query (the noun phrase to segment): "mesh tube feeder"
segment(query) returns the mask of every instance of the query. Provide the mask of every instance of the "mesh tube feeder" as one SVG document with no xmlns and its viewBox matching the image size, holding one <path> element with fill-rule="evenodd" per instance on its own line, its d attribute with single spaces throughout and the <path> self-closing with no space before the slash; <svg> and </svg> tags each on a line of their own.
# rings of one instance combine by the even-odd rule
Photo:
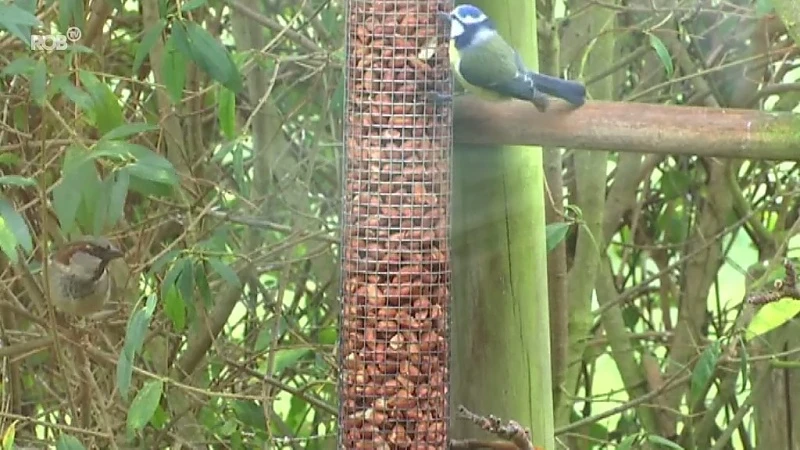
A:
<svg viewBox="0 0 800 450">
<path fill-rule="evenodd" d="M 453 1 L 397 0 L 346 0 L 347 48 L 345 103 L 346 108 L 341 260 L 342 270 L 339 357 L 339 449 L 447 449 L 449 413 L 449 304 L 450 298 L 449 211 L 451 180 L 452 122 L 451 105 L 433 103 L 430 93 L 451 94 L 452 86 L 448 60 L 447 24 L 436 16 L 436 10 L 449 10 Z"/>
</svg>

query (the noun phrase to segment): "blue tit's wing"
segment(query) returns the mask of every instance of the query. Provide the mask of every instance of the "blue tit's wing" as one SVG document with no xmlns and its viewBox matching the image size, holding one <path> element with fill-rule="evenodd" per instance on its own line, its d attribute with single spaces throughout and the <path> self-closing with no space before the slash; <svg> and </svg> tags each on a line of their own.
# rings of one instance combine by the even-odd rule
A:
<svg viewBox="0 0 800 450">
<path fill-rule="evenodd" d="M 538 100 L 536 89 L 533 79 L 528 71 L 519 70 L 516 60 L 518 57 L 516 53 L 503 39 L 499 37 L 460 51 L 460 59 L 458 65 L 458 72 L 465 82 L 478 88 L 491 91 L 502 96 L 528 101 Z"/>
<path fill-rule="evenodd" d="M 585 102 L 586 93 L 585 86 L 580 82 L 568 80 L 534 72 L 526 67 L 519 54 L 515 50 L 515 63 L 518 71 L 527 73 L 534 83 L 535 89 L 549 95 L 560 98 L 576 106 L 582 106 Z"/>
</svg>

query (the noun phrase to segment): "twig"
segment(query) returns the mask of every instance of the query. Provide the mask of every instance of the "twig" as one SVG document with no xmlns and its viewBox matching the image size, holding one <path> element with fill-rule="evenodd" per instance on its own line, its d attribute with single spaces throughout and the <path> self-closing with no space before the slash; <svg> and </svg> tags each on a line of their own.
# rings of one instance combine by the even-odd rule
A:
<svg viewBox="0 0 800 450">
<path fill-rule="evenodd" d="M 755 305 L 762 305 L 774 302 L 784 298 L 790 298 L 796 300 L 800 300 L 800 291 L 797 286 L 796 282 L 797 278 L 796 270 L 793 264 L 788 259 L 784 261 L 785 275 L 783 280 L 775 280 L 773 287 L 771 291 L 754 294 L 747 299 L 748 303 Z"/>
<path fill-rule="evenodd" d="M 480 448 L 495 450 L 541 450 L 541 447 L 535 447 L 531 440 L 530 430 L 521 426 L 520 424 L 510 419 L 507 424 L 503 424 L 502 420 L 492 415 L 484 417 L 471 412 L 463 405 L 459 405 L 459 416 L 471 421 L 482 429 L 499 437 L 506 441 L 483 441 L 470 439 L 468 440 L 450 440 L 450 449 L 482 449 Z"/>
</svg>

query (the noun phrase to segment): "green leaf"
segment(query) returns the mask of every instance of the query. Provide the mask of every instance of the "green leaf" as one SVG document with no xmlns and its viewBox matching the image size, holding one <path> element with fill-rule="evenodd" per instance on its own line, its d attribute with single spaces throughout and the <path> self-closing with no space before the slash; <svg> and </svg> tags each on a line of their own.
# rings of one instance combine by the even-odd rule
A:
<svg viewBox="0 0 800 450">
<path fill-rule="evenodd" d="M 123 351 L 135 356 L 140 350 L 141 350 L 146 332 L 149 326 L 150 316 L 151 316 L 145 308 L 140 307 L 133 313 L 126 329 L 126 336 L 123 348 Z"/>
<path fill-rule="evenodd" d="M 23 75 L 28 76 L 33 72 L 38 61 L 30 57 L 24 56 L 23 57 L 17 58 L 13 60 L 0 71 L 0 75 L 7 76 Z M 2 6 L 0 3 L 0 11 L 2 11 Z"/>
<path fill-rule="evenodd" d="M 773 9 L 772 0 L 756 0 L 756 7 L 755 9 L 757 18 L 761 18 L 772 13 Z"/>
<path fill-rule="evenodd" d="M 218 90 L 218 119 L 223 136 L 228 140 L 234 140 L 236 137 L 236 116 L 235 112 L 236 104 L 235 94 L 230 90 L 220 86 Z"/>
<path fill-rule="evenodd" d="M 174 171 L 156 170 L 157 168 L 148 164 L 139 162 L 140 163 L 135 163 L 128 166 L 131 175 L 143 180 L 167 186 L 175 186 L 178 182 L 177 176 Z"/>
<path fill-rule="evenodd" d="M 73 44 L 68 44 L 70 57 L 67 59 L 73 59 L 76 54 L 93 54 L 94 52 L 92 49 L 82 45 L 75 43 L 71 43 Z"/>
<path fill-rule="evenodd" d="M 597 442 L 609 442 L 609 430 L 604 426 L 597 422 L 587 425 L 588 432 L 586 437 L 591 439 Z"/>
<path fill-rule="evenodd" d="M 174 6 L 178 2 L 171 2 L 168 0 L 158 0 L 159 13 L 159 17 L 167 17 L 172 16 L 176 9 Z"/>
<path fill-rule="evenodd" d="M 30 91 L 33 102 L 40 106 L 44 104 L 47 92 L 47 67 L 45 61 L 42 59 L 36 62 L 35 66 L 30 78 Z"/>
<path fill-rule="evenodd" d="M 238 425 L 236 421 L 231 419 L 227 419 L 222 425 L 214 427 L 216 432 L 221 436 L 225 437 L 228 442 L 229 443 L 234 434 L 238 432 Z"/>
<path fill-rule="evenodd" d="M 346 63 L 347 55 L 344 47 L 339 47 L 338 49 L 331 53 L 331 56 L 333 60 L 343 65 Z M 342 77 L 343 79 L 344 81 L 344 77 Z"/>
<path fill-rule="evenodd" d="M 144 34 L 141 41 L 137 47 L 136 53 L 134 58 L 132 70 L 134 73 L 138 73 L 138 71 L 154 45 L 161 36 L 167 24 L 167 19 L 161 19 L 148 29 Z"/>
<path fill-rule="evenodd" d="M 59 0 L 59 22 L 58 20 L 59 30 L 63 33 L 65 33 L 69 27 L 74 26 L 80 29 L 85 29 L 84 17 L 85 17 L 84 5 L 82 0 Z"/>
<path fill-rule="evenodd" d="M 61 92 L 70 100 L 84 112 L 89 115 L 94 115 L 92 97 L 79 87 L 75 86 L 66 75 L 59 75 L 52 79 L 51 83 L 56 92 Z"/>
<path fill-rule="evenodd" d="M 13 450 L 15 447 L 14 443 L 16 434 L 16 427 L 17 421 L 14 421 L 9 425 L 3 433 L 1 442 L 3 450 Z"/>
<path fill-rule="evenodd" d="M 193 296 L 195 284 L 194 277 L 194 265 L 192 260 L 189 257 L 181 259 L 182 268 L 179 276 L 176 282 L 176 285 L 185 302 L 190 303 L 194 296 Z"/>
<path fill-rule="evenodd" d="M 13 35 L 21 40 L 28 49 L 32 49 L 33 45 L 33 41 L 32 39 L 33 35 L 32 31 L 33 31 L 32 27 L 27 26 L 23 25 L 17 25 L 10 23 L 5 24 L 5 29 Z M 2 24 L 0 24 L 0 29 L 1 31 L 4 27 Z M 0 16 L 1 18 L 3 13 L 0 8 Z"/>
<path fill-rule="evenodd" d="M 616 450 L 627 450 L 631 449 L 637 438 L 637 435 L 628 435 L 622 439 L 620 443 L 617 447 Z"/>
<path fill-rule="evenodd" d="M 207 275 L 205 268 L 205 264 L 200 263 L 195 266 L 195 284 L 200 295 L 204 303 L 207 307 L 211 306 L 212 302 L 212 295 L 210 290 L 210 286 L 208 282 Z"/>
<path fill-rule="evenodd" d="M 663 230 L 664 236 L 664 240 L 671 244 L 680 245 L 687 239 L 687 234 L 689 230 L 689 226 L 686 222 L 688 219 L 685 208 L 679 208 L 676 201 L 670 201 L 663 204 L 663 210 L 656 220 L 659 229 Z"/>
<path fill-rule="evenodd" d="M 127 428 L 129 432 L 140 431 L 151 420 L 160 402 L 163 391 L 163 381 L 159 380 L 151 380 L 146 382 L 131 403 L 128 413 L 127 422 Z"/>
<path fill-rule="evenodd" d="M 289 325 L 285 318 L 281 317 L 280 318 L 270 317 L 266 322 L 257 335 L 255 344 L 254 345 L 255 352 L 258 353 L 273 349 L 273 345 L 275 325 L 275 321 L 277 320 L 277 334 L 280 335 L 287 332 Z"/>
<path fill-rule="evenodd" d="M 191 0 L 182 4 L 181 3 L 180 11 L 185 13 L 193 10 L 202 6 L 206 6 L 207 0 Z"/>
<path fill-rule="evenodd" d="M 567 234 L 572 223 L 562 222 L 557 222 L 546 225 L 546 240 L 547 252 L 550 252 L 563 241 Z"/>
<path fill-rule="evenodd" d="M 174 284 L 169 286 L 169 288 L 162 288 L 162 301 L 164 305 L 164 313 L 171 321 L 175 330 L 179 332 L 183 331 L 186 325 L 186 305 L 184 300 L 179 293 L 175 285 Z"/>
<path fill-rule="evenodd" d="M 636 326 L 641 318 L 641 313 L 639 309 L 636 305 L 629 305 L 624 307 L 622 311 L 622 315 L 623 321 L 626 327 L 633 332 Z"/>
<path fill-rule="evenodd" d="M 134 359 L 142 347 L 146 333 L 148 329 L 152 315 L 152 308 L 148 307 L 155 304 L 154 295 L 150 295 L 147 301 L 147 306 L 136 310 L 131 317 L 127 327 L 124 345 L 118 361 L 117 370 L 117 382 L 119 389 L 120 395 L 125 399 L 129 393 Z"/>
<path fill-rule="evenodd" d="M 178 287 L 178 281 L 185 270 L 191 271 L 192 266 L 191 261 L 187 258 L 178 258 L 174 263 L 163 279 L 161 287 L 161 295 L 165 313 L 172 322 L 174 327 L 179 331 L 184 329 L 186 321 L 186 299 L 182 297 L 182 293 Z"/>
<path fill-rule="evenodd" d="M 16 129 L 21 132 L 31 132 L 30 123 L 30 106 L 26 103 L 20 103 L 13 107 L 12 115 L 14 119 L 12 119 Z M 4 155 L 0 153 L 0 159 L 3 159 L 4 156 L 8 155 L 8 153 Z"/>
<path fill-rule="evenodd" d="M 213 79 L 235 93 L 239 93 L 242 88 L 242 81 L 240 73 L 227 49 L 216 39 L 209 34 L 203 27 L 193 22 L 173 22 L 172 32 L 177 38 L 175 47 Z"/>
<path fill-rule="evenodd" d="M 318 340 L 320 344 L 327 345 L 333 345 L 337 342 L 338 338 L 338 332 L 334 327 L 322 328 L 318 333 Z"/>
<path fill-rule="evenodd" d="M 91 229 L 93 235 L 100 235 L 104 234 L 104 230 L 108 219 L 108 214 L 110 202 L 110 193 L 113 186 L 113 178 L 109 177 L 100 182 L 100 187 L 94 193 L 93 197 L 95 202 L 92 211 L 93 221 Z"/>
<path fill-rule="evenodd" d="M 128 165 L 126 168 L 130 175 L 130 191 L 136 192 L 146 196 L 170 196 L 173 192 L 173 186 L 177 184 L 178 180 L 174 169 L 171 164 L 165 167 L 161 163 L 167 160 L 159 161 L 149 160 L 145 162 L 138 162 Z M 155 168 L 151 167 L 154 164 L 159 166 Z"/>
<path fill-rule="evenodd" d="M 298 396 L 293 395 L 290 400 L 290 408 L 285 420 L 288 426 L 292 429 L 301 429 L 305 422 L 310 407 L 307 401 Z"/>
<path fill-rule="evenodd" d="M 6 175 L 4 176 L 0 176 L 0 186 L 6 186 L 29 187 L 36 186 L 36 182 L 30 178 L 17 175 Z"/>
<path fill-rule="evenodd" d="M 24 219 L 9 201 L 4 198 L 0 197 L 0 217 L 3 221 L 3 226 L 9 230 L 14 235 L 15 243 L 20 245 L 25 250 L 30 253 L 33 249 L 33 243 L 28 226 Z M 14 254 L 17 254 L 15 249 Z"/>
<path fill-rule="evenodd" d="M 345 110 L 345 102 L 344 98 L 345 92 L 345 80 L 341 79 L 337 79 L 338 83 L 332 95 L 330 103 L 328 109 L 332 114 L 334 118 L 337 122 L 341 122 L 343 118 L 343 114 Z"/>
<path fill-rule="evenodd" d="M 71 435 L 67 434 L 61 434 L 56 444 L 56 450 L 86 450 L 82 443 L 75 437 Z"/>
<path fill-rule="evenodd" d="M 150 275 L 159 273 L 165 266 L 175 260 L 176 256 L 180 255 L 180 250 L 172 249 L 162 255 L 155 260 L 148 272 Z M 166 284 L 166 277 L 163 283 Z M 174 283 L 174 278 L 171 282 Z M 177 274 L 174 276 L 177 277 Z"/>
<path fill-rule="evenodd" d="M 13 3 L 32 14 L 35 14 L 37 8 L 38 0 L 15 0 Z M 49 0 L 50 3 L 54 0 Z"/>
<path fill-rule="evenodd" d="M 119 219 L 123 216 L 130 180 L 130 176 L 128 172 L 125 168 L 123 168 L 114 172 L 114 180 L 112 184 L 109 196 L 108 203 L 107 224 L 110 225 L 116 224 Z"/>
<path fill-rule="evenodd" d="M 36 16 L 30 12 L 12 3 L 6 2 L 0 2 L 0 30 L 5 30 L 18 38 L 22 41 L 30 48 L 31 28 L 34 27 L 38 28 L 43 25 Z"/>
<path fill-rule="evenodd" d="M 87 158 L 92 160 L 103 157 L 109 158 L 127 163 L 128 174 L 142 179 L 172 186 L 178 183 L 177 175 L 173 166 L 167 159 L 144 146 L 123 141 L 107 140 L 102 140 L 97 142 Z"/>
<path fill-rule="evenodd" d="M 157 429 L 163 429 L 166 424 L 170 419 L 169 416 L 163 408 L 159 405 L 150 421 L 151 426 Z"/>
<path fill-rule="evenodd" d="M 745 331 L 745 340 L 749 340 L 766 333 L 784 324 L 795 317 L 800 311 L 800 301 L 789 298 L 784 298 L 777 301 L 766 304 L 760 307 Z"/>
<path fill-rule="evenodd" d="M 88 232 L 93 234 L 100 233 L 97 229 L 98 224 L 104 220 L 107 209 L 107 191 L 94 165 L 88 165 L 85 178 L 82 181 L 82 199 L 79 205 L 76 216 L 76 222 L 82 232 Z"/>
<path fill-rule="evenodd" d="M 144 309 L 148 319 L 151 318 L 154 312 L 157 305 L 157 298 L 159 298 L 155 295 L 150 295 L 147 299 L 145 304 L 145 308 Z"/>
<path fill-rule="evenodd" d="M 225 281 L 231 285 L 235 287 L 240 287 L 241 283 L 235 271 L 228 265 L 219 258 L 209 258 L 208 262 L 213 270 Z"/>
<path fill-rule="evenodd" d="M 648 32 L 651 47 L 652 47 L 661 61 L 665 68 L 667 77 L 672 77 L 674 70 L 672 59 L 667 48 L 661 39 L 654 34 Z"/>
<path fill-rule="evenodd" d="M 105 134 L 118 127 L 124 123 L 122 109 L 116 96 L 106 83 L 101 82 L 95 75 L 90 72 L 83 70 L 79 70 L 79 79 L 86 89 L 92 101 L 92 109 L 94 122 L 100 132 Z"/>
<path fill-rule="evenodd" d="M 741 353 L 740 364 L 740 369 L 742 380 L 741 386 L 741 390 L 738 394 L 743 394 L 746 389 L 748 378 L 748 360 L 747 347 L 744 342 L 740 340 L 740 349 Z"/>
<path fill-rule="evenodd" d="M 185 258 L 175 259 L 170 269 L 165 275 L 161 285 L 161 290 L 162 296 L 166 295 L 168 289 L 176 285 L 177 280 L 185 266 L 184 262 Z M 172 250 L 167 253 L 161 258 L 154 263 L 154 267 L 158 264 L 166 265 L 170 257 L 173 258 L 178 255 L 179 250 Z M 152 268 L 151 272 L 156 272 L 158 271 Z"/>
<path fill-rule="evenodd" d="M 86 160 L 95 160 L 99 158 L 107 158 L 118 161 L 127 162 L 133 162 L 142 159 L 148 160 L 150 159 L 159 160 L 161 164 L 168 168 L 172 165 L 164 158 L 148 148 L 138 144 L 134 144 L 126 141 L 110 140 L 99 140 L 86 156 Z"/>
<path fill-rule="evenodd" d="M 173 24 L 173 31 L 165 45 L 163 55 L 162 72 L 167 91 L 174 104 L 179 104 L 183 97 L 183 91 L 185 86 L 186 76 L 186 55 L 178 50 L 178 41 L 185 38 L 185 35 L 175 31 L 177 25 Z"/>
<path fill-rule="evenodd" d="M 660 436 L 651 434 L 647 436 L 647 440 L 651 442 L 660 445 L 658 446 L 666 447 L 678 450 L 684 450 L 683 447 L 674 442 L 670 441 L 670 440 Z"/>
<path fill-rule="evenodd" d="M 5 3 L 0 3 L 0 27 L 5 28 L 9 24 L 34 27 L 43 27 L 42 23 L 32 12 L 28 11 L 13 3 L 3 2 Z"/>
<path fill-rule="evenodd" d="M 4 220 L 0 216 L 0 249 L 14 265 L 18 262 L 17 241 L 9 227 L 6 225 Z"/>
<path fill-rule="evenodd" d="M 701 399 L 700 397 L 714 374 L 715 368 L 720 357 L 720 343 L 717 341 L 708 346 L 701 355 L 694 369 L 691 380 L 690 394 L 689 398 L 692 405 Z"/>
<path fill-rule="evenodd" d="M 692 189 L 695 183 L 690 173 L 679 170 L 670 170 L 663 173 L 663 174 L 659 183 L 660 190 L 668 200 L 676 198 L 680 198 L 684 196 L 686 192 Z"/>
<path fill-rule="evenodd" d="M 158 129 L 157 126 L 141 122 L 137 122 L 133 123 L 125 123 L 113 129 L 99 139 L 109 141 L 114 140 L 118 140 L 149 131 L 153 131 Z"/>
<path fill-rule="evenodd" d="M 226 158 L 232 151 L 237 145 L 236 141 L 232 142 L 228 142 L 222 143 L 216 152 L 213 153 L 212 157 L 212 161 L 218 163 L 227 163 Z"/>
<path fill-rule="evenodd" d="M 184 25 L 182 21 L 174 21 L 171 25 L 169 41 L 174 44 L 174 48 L 188 58 L 193 60 L 191 47 L 189 43 L 186 27 Z"/>
<path fill-rule="evenodd" d="M 298 361 L 309 355 L 313 354 L 312 350 L 305 348 L 301 349 L 280 349 L 275 353 L 275 357 L 273 371 L 273 375 L 279 375 L 287 368 L 295 366 Z"/>
<path fill-rule="evenodd" d="M 118 361 L 117 360 L 116 375 L 117 385 L 122 398 L 126 399 L 130 388 L 132 377 L 134 356 L 124 351 L 120 353 Z"/>
<path fill-rule="evenodd" d="M 248 182 L 246 171 L 244 165 L 244 146 L 240 145 L 236 145 L 232 150 L 231 154 L 232 154 L 233 177 L 236 182 L 241 194 L 246 198 L 250 198 L 250 189 L 251 183 Z"/>
<path fill-rule="evenodd" d="M 330 3 L 329 6 L 321 11 L 319 15 L 320 20 L 325 30 L 337 30 L 342 24 L 338 17 L 340 10 L 337 8 L 330 7 Z"/>
<path fill-rule="evenodd" d="M 0 165 L 10 167 L 14 167 L 19 166 L 22 160 L 19 155 L 9 151 L 5 153 L 0 153 Z"/>
<path fill-rule="evenodd" d="M 62 169 L 62 177 L 53 188 L 53 205 L 62 230 L 68 234 L 74 229 L 79 208 L 93 177 L 97 178 L 96 170 L 85 157 L 85 150 L 75 144 L 67 148 Z"/>
<path fill-rule="evenodd" d="M 235 416 L 244 424 L 249 427 L 258 431 L 266 431 L 266 422 L 263 409 L 255 400 L 237 400 L 232 403 Z"/>
</svg>

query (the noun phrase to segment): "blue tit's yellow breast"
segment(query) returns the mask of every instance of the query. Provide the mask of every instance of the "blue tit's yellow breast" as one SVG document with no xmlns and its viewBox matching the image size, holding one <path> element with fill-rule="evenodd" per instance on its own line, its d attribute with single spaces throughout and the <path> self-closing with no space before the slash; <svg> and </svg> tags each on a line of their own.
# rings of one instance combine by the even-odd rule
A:
<svg viewBox="0 0 800 450">
<path fill-rule="evenodd" d="M 455 46 L 454 40 L 451 40 L 449 51 L 451 66 L 456 82 L 469 93 L 476 96 L 489 100 L 497 100 L 502 99 L 505 97 L 494 92 L 474 85 L 467 82 L 462 75 L 460 67 L 461 61 L 461 57 L 460 53 Z"/>
</svg>

